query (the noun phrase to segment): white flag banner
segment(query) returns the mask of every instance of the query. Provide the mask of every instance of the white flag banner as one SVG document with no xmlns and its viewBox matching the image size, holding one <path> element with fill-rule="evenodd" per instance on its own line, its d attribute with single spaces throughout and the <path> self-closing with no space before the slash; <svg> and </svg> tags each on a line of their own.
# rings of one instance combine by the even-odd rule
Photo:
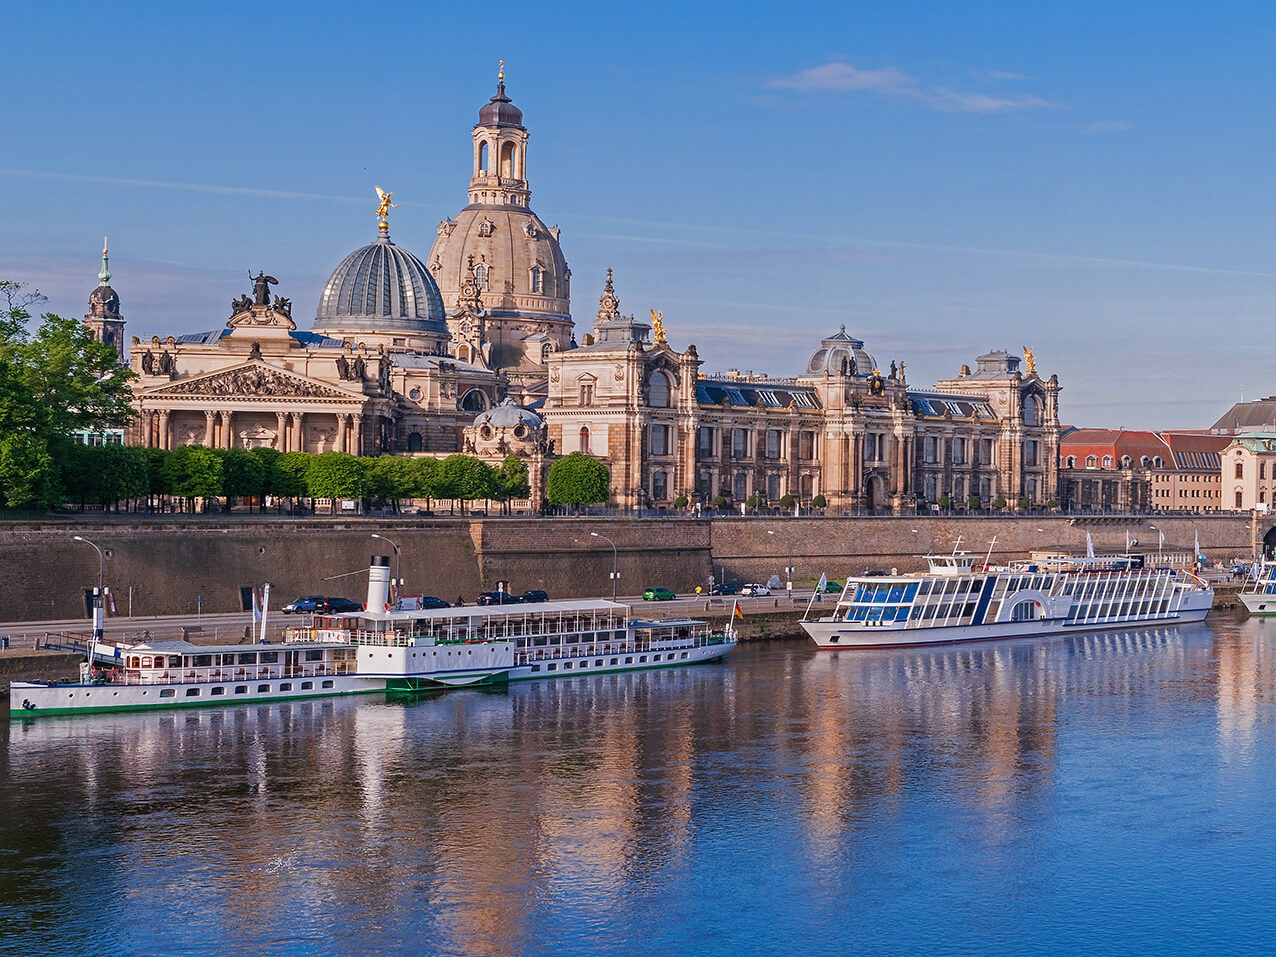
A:
<svg viewBox="0 0 1276 957">
<path fill-rule="evenodd" d="M 1089 558 L 1094 558 L 1095 556 L 1093 539 L 1091 534 L 1088 530 L 1086 533 L 1087 550 L 1086 555 Z"/>
</svg>

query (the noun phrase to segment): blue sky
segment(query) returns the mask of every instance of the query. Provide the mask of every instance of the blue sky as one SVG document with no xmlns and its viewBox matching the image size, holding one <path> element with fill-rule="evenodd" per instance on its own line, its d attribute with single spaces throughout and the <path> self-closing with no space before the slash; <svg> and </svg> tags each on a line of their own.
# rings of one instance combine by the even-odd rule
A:
<svg viewBox="0 0 1276 957">
<path fill-rule="evenodd" d="M 588 332 L 608 265 L 627 313 L 661 309 L 674 346 L 695 342 L 709 372 L 733 368 L 795 376 L 819 338 L 845 324 L 883 364 L 903 359 L 913 386 L 927 387 L 988 349 L 1033 347 L 1041 373 L 1060 375 L 1064 421 L 1117 428 L 1208 427 L 1235 399 L 1276 393 L 1264 334 L 1276 300 L 1276 208 L 1271 186 L 1276 8 L 1261 3 L 1071 3 L 691 4 L 506 6 L 399 4 L 49 4 L 6 10 L 5 149 L 0 155 L 0 277 L 27 281 L 49 295 L 49 310 L 80 316 L 96 279 L 101 236 L 110 234 L 112 272 L 131 335 L 174 334 L 221 327 L 250 270 L 273 273 L 307 329 L 325 277 L 347 252 L 375 237 L 374 183 L 395 191 L 394 240 L 425 259 L 440 219 L 463 206 L 470 169 L 469 132 L 505 58 L 509 93 L 526 114 L 533 209 L 562 228 L 578 329 Z"/>
</svg>

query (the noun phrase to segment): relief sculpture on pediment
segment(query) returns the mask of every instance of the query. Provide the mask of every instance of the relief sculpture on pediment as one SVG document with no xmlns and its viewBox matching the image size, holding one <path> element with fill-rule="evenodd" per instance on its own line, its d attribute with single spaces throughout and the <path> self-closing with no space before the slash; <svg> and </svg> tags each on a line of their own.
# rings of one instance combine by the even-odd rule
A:
<svg viewBox="0 0 1276 957">
<path fill-rule="evenodd" d="M 175 384 L 162 390 L 164 395 L 259 396 L 284 397 L 346 397 L 343 393 L 286 375 L 275 369 L 258 365 L 234 369 L 219 375 L 209 376 Z"/>
</svg>

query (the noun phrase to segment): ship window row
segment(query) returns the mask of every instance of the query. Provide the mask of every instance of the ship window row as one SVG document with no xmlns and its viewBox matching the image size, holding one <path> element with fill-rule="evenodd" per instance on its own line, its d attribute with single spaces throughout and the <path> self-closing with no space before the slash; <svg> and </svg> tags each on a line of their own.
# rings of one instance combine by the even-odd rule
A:
<svg viewBox="0 0 1276 957">
<path fill-rule="evenodd" d="M 1165 615 L 1169 610 L 1170 600 L 1167 596 L 1158 598 L 1127 599 L 1076 603 L 1069 611 L 1068 622 L 1093 622 L 1111 618 L 1123 619 L 1151 615 Z"/>
<path fill-rule="evenodd" d="M 861 585 L 857 589 L 853 600 L 857 603 L 889 603 L 912 602 L 918 591 L 919 583 L 904 584 Z"/>
<path fill-rule="evenodd" d="M 980 590 L 985 579 L 981 576 L 973 577 L 968 576 L 957 578 L 929 579 L 921 583 L 920 594 L 924 596 L 929 595 L 947 595 L 972 593 Z"/>
</svg>

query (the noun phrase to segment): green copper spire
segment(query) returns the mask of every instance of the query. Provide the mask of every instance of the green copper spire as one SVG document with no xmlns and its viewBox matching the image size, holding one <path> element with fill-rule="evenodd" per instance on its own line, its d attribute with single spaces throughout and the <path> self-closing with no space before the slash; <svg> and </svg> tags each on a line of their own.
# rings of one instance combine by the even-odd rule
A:
<svg viewBox="0 0 1276 957">
<path fill-rule="evenodd" d="M 102 254 L 102 266 L 99 275 L 100 285 L 105 286 L 109 285 L 111 276 L 109 270 L 108 258 L 107 237 L 104 237 L 104 244 Z"/>
</svg>

